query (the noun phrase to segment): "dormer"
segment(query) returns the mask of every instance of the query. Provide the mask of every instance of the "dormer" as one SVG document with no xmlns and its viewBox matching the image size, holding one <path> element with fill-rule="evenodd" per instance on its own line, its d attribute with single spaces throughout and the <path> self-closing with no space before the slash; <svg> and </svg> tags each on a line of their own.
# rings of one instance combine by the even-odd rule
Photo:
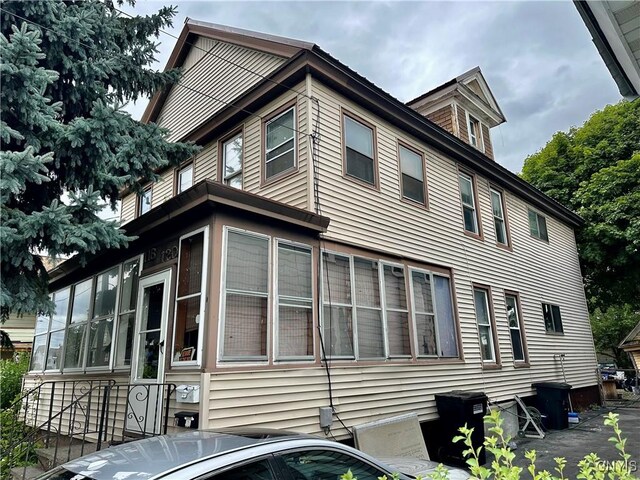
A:
<svg viewBox="0 0 640 480">
<path fill-rule="evenodd" d="M 490 133 L 490 129 L 505 122 L 506 120 L 479 68 L 475 67 L 467 72 L 443 84 L 408 102 L 406 104 L 439 126 L 482 152 L 490 159 L 494 160 L 494 156 Z"/>
</svg>

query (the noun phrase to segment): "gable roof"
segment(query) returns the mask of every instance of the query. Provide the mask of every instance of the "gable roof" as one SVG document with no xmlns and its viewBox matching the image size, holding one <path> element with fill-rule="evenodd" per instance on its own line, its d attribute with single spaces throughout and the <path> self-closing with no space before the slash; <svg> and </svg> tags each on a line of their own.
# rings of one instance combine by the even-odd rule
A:
<svg viewBox="0 0 640 480">
<path fill-rule="evenodd" d="M 622 341 L 619 345 L 619 348 L 623 348 L 623 349 L 636 346 L 640 348 L 640 321 Z"/>
<path fill-rule="evenodd" d="M 440 98 L 448 93 L 456 90 L 473 102 L 479 104 L 484 110 L 488 109 L 493 113 L 494 121 L 498 124 L 505 122 L 506 118 L 500 107 L 483 75 L 479 66 L 475 67 L 413 99 L 405 103 L 414 108 L 420 104 L 429 102 Z M 475 84 L 480 91 L 476 91 Z"/>
<path fill-rule="evenodd" d="M 489 159 L 481 152 L 438 126 L 349 67 L 333 57 L 315 44 L 207 23 L 188 20 L 170 57 L 167 68 L 179 66 L 193 44 L 193 35 L 203 35 L 223 41 L 239 43 L 246 46 L 259 44 L 260 48 L 271 53 L 278 51 L 289 57 L 286 62 L 200 125 L 179 140 L 205 144 L 244 120 L 277 96 L 282 94 L 299 82 L 309 73 L 338 92 L 348 97 L 395 126 L 421 140 L 458 162 L 484 176 L 490 181 L 509 190 L 540 210 L 546 212 L 573 227 L 580 227 L 584 222 L 579 216 L 496 162 Z M 155 94 L 142 120 L 151 122 L 159 111 L 168 92 Z M 483 78 L 477 67 L 460 76 L 463 82 L 472 79 Z M 493 97 L 489 89 L 488 99 Z"/>
</svg>

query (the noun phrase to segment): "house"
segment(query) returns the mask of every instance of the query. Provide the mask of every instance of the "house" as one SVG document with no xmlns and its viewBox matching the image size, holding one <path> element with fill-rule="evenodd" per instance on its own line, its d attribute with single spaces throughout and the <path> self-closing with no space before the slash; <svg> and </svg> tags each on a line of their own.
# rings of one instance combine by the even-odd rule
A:
<svg viewBox="0 0 640 480">
<path fill-rule="evenodd" d="M 202 428 L 259 425 L 349 438 L 349 426 L 401 413 L 416 412 L 423 423 L 437 419 L 434 394 L 456 390 L 483 391 L 492 403 L 535 395 L 532 382 L 565 380 L 573 386 L 573 405 L 598 402 L 596 361 L 575 240 L 582 219 L 495 162 L 490 131 L 506 119 L 478 67 L 404 104 L 314 44 L 187 19 L 167 66 L 185 70 L 180 83 L 153 96 L 142 119 L 170 129 L 170 139 L 194 141 L 204 148 L 179 167 L 160 172 L 163 179 L 138 194 L 122 193 L 122 222 L 127 233 L 138 238 L 125 250 L 105 251 L 82 268 L 73 258 L 54 269 L 50 286 L 57 309 L 53 318 L 38 318 L 28 387 L 40 382 L 101 380 L 134 385 L 180 385 L 178 394 L 160 388 L 141 416 L 184 411 L 195 414 L 180 425 Z M 127 423 L 122 405 L 119 427 L 144 433 L 148 428 Z"/>
<path fill-rule="evenodd" d="M 573 0 L 575 5 L 589 32 L 597 49 L 615 81 L 622 96 L 629 100 L 637 99 L 640 94 L 640 4 L 635 1 L 617 1 L 605 0 L 601 1 L 587 0 Z"/>
<path fill-rule="evenodd" d="M 622 341 L 618 347 L 622 349 L 627 352 L 631 360 L 633 367 L 636 371 L 636 376 L 640 370 L 640 321 L 629 333 Z"/>
</svg>

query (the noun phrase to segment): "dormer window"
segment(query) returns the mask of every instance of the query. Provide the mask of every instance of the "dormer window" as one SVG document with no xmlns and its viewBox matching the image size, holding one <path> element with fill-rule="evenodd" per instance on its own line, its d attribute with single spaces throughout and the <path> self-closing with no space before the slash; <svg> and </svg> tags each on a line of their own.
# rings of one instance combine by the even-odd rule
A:
<svg viewBox="0 0 640 480">
<path fill-rule="evenodd" d="M 468 125 L 469 143 L 476 148 L 480 149 L 480 122 L 472 116 L 468 114 Z"/>
</svg>

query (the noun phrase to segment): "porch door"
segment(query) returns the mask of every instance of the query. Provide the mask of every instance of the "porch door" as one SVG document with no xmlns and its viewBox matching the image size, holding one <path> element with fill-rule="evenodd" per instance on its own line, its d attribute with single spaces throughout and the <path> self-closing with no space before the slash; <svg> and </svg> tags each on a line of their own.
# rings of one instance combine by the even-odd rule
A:
<svg viewBox="0 0 640 480">
<path fill-rule="evenodd" d="M 127 413 L 125 426 L 127 431 L 144 434 L 159 434 L 162 422 L 163 388 L 166 334 L 168 318 L 171 269 L 143 278 L 139 282 L 133 357 L 130 386 L 127 397 Z"/>
</svg>

